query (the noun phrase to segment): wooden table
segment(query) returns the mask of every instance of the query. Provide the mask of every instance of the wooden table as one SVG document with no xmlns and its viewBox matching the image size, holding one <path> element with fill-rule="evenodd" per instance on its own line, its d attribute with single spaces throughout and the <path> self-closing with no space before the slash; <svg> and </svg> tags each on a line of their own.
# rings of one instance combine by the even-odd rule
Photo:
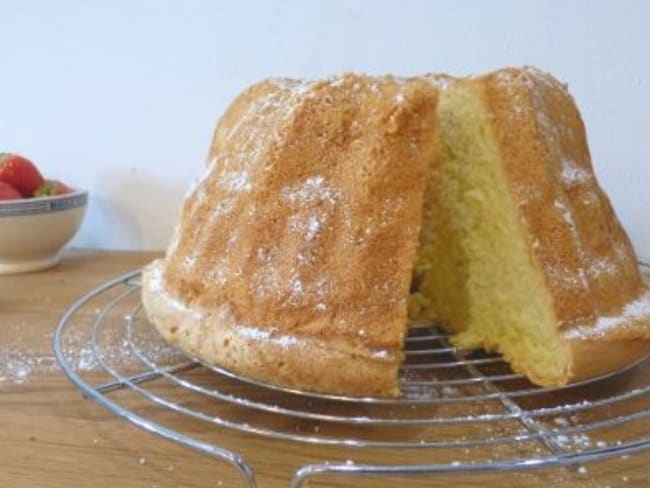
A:
<svg viewBox="0 0 650 488">
<path fill-rule="evenodd" d="M 97 487 L 194 487 L 241 486 L 239 476 L 227 465 L 138 429 L 83 397 L 52 361 L 51 334 L 63 310 L 78 297 L 109 278 L 139 267 L 156 256 L 151 253 L 72 251 L 67 254 L 61 265 L 46 272 L 0 277 L 0 360 L 5 362 L 0 383 L 0 488 Z M 476 475 L 443 475 L 432 477 L 394 477 L 389 479 L 326 477 L 317 478 L 308 486 L 456 486 L 463 487 L 496 486 L 503 488 L 525 486 L 650 487 L 650 450 L 624 458 L 590 464 L 584 473 L 563 469 L 548 469 L 523 473 L 492 473 Z M 269 440 L 219 429 L 214 440 L 243 455 L 255 468 L 259 487 L 286 487 L 292 472 L 303 463 L 330 460 L 356 459 L 355 451 Z M 134 403 L 132 407 L 145 416 L 158 407 Z M 377 462 L 395 462 L 379 450 L 368 455 Z M 650 435 L 648 423 L 633 428 Z M 196 430 L 197 434 L 212 435 Z"/>
</svg>

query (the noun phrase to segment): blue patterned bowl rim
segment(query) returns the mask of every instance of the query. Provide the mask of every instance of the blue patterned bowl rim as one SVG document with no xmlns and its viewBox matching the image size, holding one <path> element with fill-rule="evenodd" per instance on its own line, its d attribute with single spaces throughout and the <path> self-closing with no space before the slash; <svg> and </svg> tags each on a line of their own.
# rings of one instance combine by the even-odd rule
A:
<svg viewBox="0 0 650 488">
<path fill-rule="evenodd" d="M 38 215 L 69 210 L 80 207 L 86 206 L 88 201 L 88 192 L 76 190 L 71 193 L 57 196 L 40 197 L 20 200 L 9 200 L 0 202 L 0 218 L 7 217 Z"/>
</svg>

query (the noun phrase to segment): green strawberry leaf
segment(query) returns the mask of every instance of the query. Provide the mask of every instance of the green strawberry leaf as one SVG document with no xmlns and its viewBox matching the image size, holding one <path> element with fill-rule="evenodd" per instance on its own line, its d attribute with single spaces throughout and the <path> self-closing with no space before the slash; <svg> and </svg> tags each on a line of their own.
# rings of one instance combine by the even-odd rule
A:
<svg viewBox="0 0 650 488">
<path fill-rule="evenodd" d="M 55 185 L 49 182 L 48 182 L 41 184 L 34 193 L 34 196 L 37 197 L 49 196 L 54 195 L 54 194 L 56 190 Z"/>
</svg>

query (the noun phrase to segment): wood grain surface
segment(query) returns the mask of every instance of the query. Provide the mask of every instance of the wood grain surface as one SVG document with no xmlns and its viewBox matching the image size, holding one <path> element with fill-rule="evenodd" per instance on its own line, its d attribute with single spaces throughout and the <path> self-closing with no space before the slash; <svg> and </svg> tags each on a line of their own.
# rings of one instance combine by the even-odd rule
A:
<svg viewBox="0 0 650 488">
<path fill-rule="evenodd" d="M 110 278 L 140 267 L 157 255 L 151 253 L 71 251 L 57 268 L 39 273 L 0 277 L 0 356 L 2 376 L 0 380 L 0 488 L 117 487 L 242 487 L 240 476 L 229 465 L 141 430 L 81 395 L 79 391 L 54 364 L 51 350 L 52 332 L 64 309 L 84 293 Z M 119 390 L 109 394 L 110 398 L 127 406 L 140 415 L 186 432 L 199 439 L 222 445 L 243 456 L 255 470 L 259 487 L 287 487 L 294 471 L 305 463 L 352 461 L 356 463 L 445 462 L 464 460 L 463 453 L 432 449 L 395 451 L 346 449 L 274 440 L 217 427 L 170 412 L 129 391 Z M 421 476 L 368 477 L 322 476 L 314 478 L 309 487 L 391 487 L 395 486 L 460 487 L 498 486 L 502 488 L 549 486 L 602 488 L 650 486 L 650 450 L 624 457 L 590 464 L 583 469 L 556 468 L 515 473 L 453 474 Z M 150 386 L 183 404 L 210 411 L 209 400 L 191 397 L 171 383 Z M 619 426 L 608 433 L 612 442 L 643 436 L 650 437 L 650 421 Z M 82 375 L 86 381 L 101 383 L 106 377 L 86 364 Z M 255 423 L 257 414 L 242 410 L 230 413 L 241 421 Z M 650 378 L 649 368 L 637 368 L 630 381 Z M 445 427 L 446 435 L 468 435 L 467 427 Z M 201 370 L 187 372 L 202 381 L 210 381 Z M 86 311 L 89 319 L 101 306 Z"/>
</svg>

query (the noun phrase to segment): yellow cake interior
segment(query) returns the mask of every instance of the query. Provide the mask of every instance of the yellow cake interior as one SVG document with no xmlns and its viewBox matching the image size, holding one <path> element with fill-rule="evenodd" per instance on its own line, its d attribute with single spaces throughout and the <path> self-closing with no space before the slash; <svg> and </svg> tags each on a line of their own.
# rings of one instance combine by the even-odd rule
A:
<svg viewBox="0 0 650 488">
<path fill-rule="evenodd" d="M 496 140 L 491 131 L 489 115 L 480 86 L 460 83 L 452 88 L 441 91 L 439 105 L 439 148 L 431 165 L 431 175 L 425 198 L 423 223 L 419 249 L 414 267 L 414 276 L 409 305 L 409 316 L 412 321 L 430 321 L 441 324 L 451 332 L 453 344 L 466 348 L 480 348 L 500 352 L 516 371 L 526 374 L 538 384 L 556 384 L 565 378 L 568 365 L 567 353 L 560 339 L 550 297 L 544 286 L 542 274 L 537 267 L 513 199 L 508 190 Z"/>
</svg>

